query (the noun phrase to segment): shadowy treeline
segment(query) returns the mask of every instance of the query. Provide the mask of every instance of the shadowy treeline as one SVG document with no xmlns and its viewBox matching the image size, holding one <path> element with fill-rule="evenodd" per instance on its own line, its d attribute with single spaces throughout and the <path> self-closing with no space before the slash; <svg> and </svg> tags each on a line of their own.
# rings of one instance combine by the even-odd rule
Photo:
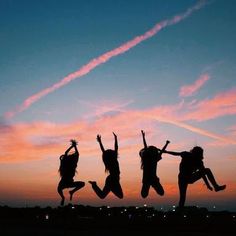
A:
<svg viewBox="0 0 236 236">
<path fill-rule="evenodd" d="M 64 230 L 66 229 L 79 230 L 112 230 L 116 229 L 137 230 L 146 230 L 158 232 L 174 232 L 178 231 L 191 232 L 209 232 L 236 233 L 236 213 L 224 211 L 220 212 L 209 212 L 206 208 L 188 207 L 181 209 L 177 208 L 166 212 L 162 211 L 158 211 L 152 207 L 109 207 L 105 206 L 99 207 L 95 207 L 79 205 L 67 205 L 69 206 L 54 208 L 49 207 L 43 208 L 38 207 L 30 208 L 13 208 L 5 206 L 0 207 L 0 223 L 1 229 L 17 228 L 26 229 L 32 228 Z"/>
</svg>

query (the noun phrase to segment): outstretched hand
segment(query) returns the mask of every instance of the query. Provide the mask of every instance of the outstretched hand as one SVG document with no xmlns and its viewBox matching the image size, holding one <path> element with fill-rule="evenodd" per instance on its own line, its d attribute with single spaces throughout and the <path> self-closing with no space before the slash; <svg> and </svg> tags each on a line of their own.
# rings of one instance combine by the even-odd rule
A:
<svg viewBox="0 0 236 236">
<path fill-rule="evenodd" d="M 76 146 L 78 143 L 75 139 L 71 139 L 70 141 L 72 146 Z"/>
<path fill-rule="evenodd" d="M 145 136 L 145 132 L 142 130 L 141 129 L 142 136 Z"/>
<path fill-rule="evenodd" d="M 114 137 L 117 138 L 117 135 L 113 132 Z"/>
<path fill-rule="evenodd" d="M 100 144 L 101 140 L 101 135 L 97 135 L 97 140 Z"/>
<path fill-rule="evenodd" d="M 168 140 L 166 140 L 166 144 L 169 144 L 171 142 Z"/>
</svg>

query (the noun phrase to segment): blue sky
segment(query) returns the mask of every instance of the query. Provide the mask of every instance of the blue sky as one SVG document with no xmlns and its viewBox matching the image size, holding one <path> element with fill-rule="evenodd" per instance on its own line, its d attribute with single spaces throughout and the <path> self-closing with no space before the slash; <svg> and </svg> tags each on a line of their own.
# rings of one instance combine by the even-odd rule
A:
<svg viewBox="0 0 236 236">
<path fill-rule="evenodd" d="M 195 1 L 140 1 L 135 4 L 131 1 L 119 1 L 115 3 L 108 1 L 59 1 L 1 1 L 1 20 L 2 24 L 1 37 L 2 52 L 0 56 L 2 76 L 1 85 L 3 91 L 1 101 L 8 100 L 1 107 L 3 113 L 32 94 L 58 81 L 69 73 L 76 70 L 93 58 L 116 47 L 151 28 L 155 23 L 183 11 L 195 3 Z M 35 104 L 36 109 L 41 108 L 46 105 L 45 109 L 53 109 L 53 105 L 57 103 L 67 105 L 69 101 L 65 99 L 66 94 L 73 94 L 75 98 L 92 101 L 96 100 L 91 84 L 97 88 L 96 95 L 100 99 L 109 99 L 112 95 L 114 99 L 135 99 L 133 106 L 162 104 L 176 101 L 176 96 L 166 96 L 166 94 L 178 93 L 178 88 L 185 83 L 191 83 L 208 67 L 212 67 L 209 71 L 215 81 L 198 95 L 206 96 L 219 91 L 234 86 L 235 71 L 232 65 L 235 61 L 235 26 L 234 1 L 214 1 L 178 25 L 171 26 L 165 29 L 158 35 L 142 43 L 125 54 L 117 57 L 96 69 L 80 81 L 76 81 Z M 138 91 L 144 88 L 155 90 L 143 96 Z M 25 114 L 19 114 L 24 118 L 30 118 Z M 132 83 L 132 89 L 128 86 Z M 83 109 L 80 105 L 79 109 Z"/>
</svg>

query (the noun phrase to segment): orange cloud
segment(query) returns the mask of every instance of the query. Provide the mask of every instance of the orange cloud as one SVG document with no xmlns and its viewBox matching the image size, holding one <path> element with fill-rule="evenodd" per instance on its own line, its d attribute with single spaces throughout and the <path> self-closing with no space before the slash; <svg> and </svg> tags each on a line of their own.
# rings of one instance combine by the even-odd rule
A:
<svg viewBox="0 0 236 236">
<path fill-rule="evenodd" d="M 196 80 L 193 84 L 189 85 L 185 85 L 181 87 L 179 92 L 179 96 L 184 97 L 192 96 L 193 95 L 210 79 L 210 76 L 207 74 L 202 74 L 199 79 Z"/>
<path fill-rule="evenodd" d="M 1 144 L 0 149 L 0 162 L 36 160 L 48 157 L 53 157 L 61 155 L 67 147 L 68 141 L 72 138 L 76 138 L 79 140 L 80 150 L 83 156 L 95 156 L 99 155 L 100 151 L 96 142 L 96 135 L 101 133 L 105 147 L 112 148 L 114 144 L 112 133 L 113 131 L 118 133 L 120 147 L 127 151 L 136 155 L 142 146 L 142 142 L 140 136 L 140 130 L 145 127 L 146 131 L 153 130 L 153 126 L 156 121 L 163 123 L 167 123 L 196 133 L 202 135 L 231 144 L 236 144 L 235 140 L 187 124 L 174 118 L 174 113 L 184 105 L 180 104 L 177 106 L 168 106 L 155 108 L 146 110 L 136 111 L 131 110 L 108 116 L 103 116 L 93 122 L 88 122 L 81 120 L 66 124 L 59 124 L 48 122 L 19 123 L 8 126 L 2 125 L 0 136 L 0 140 Z"/>
<path fill-rule="evenodd" d="M 88 115 L 98 119 L 91 122 L 80 120 L 70 123 L 62 123 L 58 124 L 50 122 L 19 123 L 11 125 L 0 124 L 0 162 L 35 160 L 53 156 L 58 156 L 59 153 L 63 153 L 66 148 L 67 142 L 72 138 L 78 138 L 81 145 L 81 154 L 90 156 L 97 155 L 98 151 L 96 141 L 96 135 L 100 133 L 105 140 L 106 144 L 113 147 L 113 138 L 111 132 L 118 132 L 122 148 L 128 148 L 141 143 L 140 136 L 140 130 L 144 128 L 148 131 L 153 129 L 155 122 L 166 123 L 179 127 L 204 136 L 229 144 L 236 144 L 236 141 L 232 138 L 221 135 L 187 124 L 187 120 L 194 120 L 199 121 L 212 119 L 220 116 L 234 114 L 236 113 L 236 88 L 217 94 L 211 99 L 207 99 L 200 101 L 195 101 L 190 104 L 184 102 L 184 101 L 171 105 L 160 106 L 144 110 L 124 110 L 123 108 L 130 104 L 131 101 L 119 103 L 108 103 L 104 102 L 94 105 L 94 111 Z M 134 148 L 129 149 L 135 152 Z M 113 110 L 115 112 L 112 116 Z"/>
</svg>

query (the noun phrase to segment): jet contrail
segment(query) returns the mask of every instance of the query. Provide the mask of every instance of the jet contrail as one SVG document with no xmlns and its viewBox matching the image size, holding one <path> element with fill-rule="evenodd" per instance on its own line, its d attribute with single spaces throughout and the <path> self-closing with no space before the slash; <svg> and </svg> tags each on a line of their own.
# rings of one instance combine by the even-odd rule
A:
<svg viewBox="0 0 236 236">
<path fill-rule="evenodd" d="M 10 118 L 14 116 L 18 113 L 23 111 L 30 107 L 31 105 L 45 96 L 64 86 L 72 81 L 85 75 L 98 66 L 106 62 L 112 58 L 125 52 L 134 47 L 143 41 L 152 37 L 156 34 L 162 29 L 168 26 L 174 25 L 188 17 L 195 11 L 196 11 L 203 7 L 206 3 L 206 1 L 200 1 L 192 7 L 187 9 L 184 13 L 175 16 L 169 19 L 162 21 L 158 23 L 152 28 L 143 34 L 138 36 L 131 40 L 112 50 L 105 53 L 98 57 L 93 59 L 83 66 L 78 70 L 74 72 L 69 74 L 60 81 L 47 88 L 40 91 L 36 93 L 24 100 L 22 104 L 21 104 L 11 111 L 5 113 L 4 116 L 6 118 Z"/>
<path fill-rule="evenodd" d="M 190 131 L 207 137 L 224 142 L 230 144 L 236 145 L 236 140 L 234 140 L 230 138 L 216 134 L 212 132 L 210 132 L 206 130 L 195 127 L 191 125 L 189 125 L 180 121 L 175 120 L 171 119 L 168 119 L 160 117 L 153 115 L 142 115 L 151 119 L 156 120 L 160 122 L 165 123 L 172 124 L 178 127 L 183 128 Z"/>
</svg>

